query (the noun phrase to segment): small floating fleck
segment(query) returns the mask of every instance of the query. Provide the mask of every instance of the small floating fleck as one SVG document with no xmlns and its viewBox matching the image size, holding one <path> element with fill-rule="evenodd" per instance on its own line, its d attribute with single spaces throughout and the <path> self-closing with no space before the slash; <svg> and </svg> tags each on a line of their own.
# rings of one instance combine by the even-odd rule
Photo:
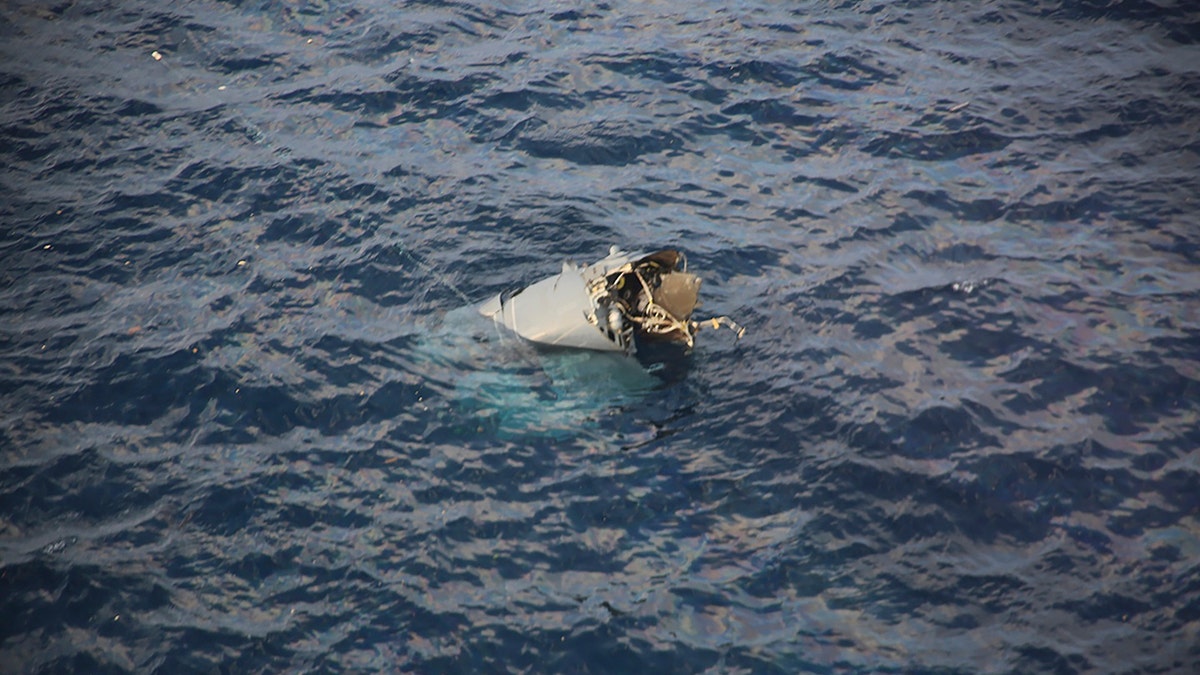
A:
<svg viewBox="0 0 1200 675">
<path fill-rule="evenodd" d="M 157 61 L 161 61 L 163 57 L 161 53 L 156 50 L 151 53 L 152 58 Z"/>
</svg>

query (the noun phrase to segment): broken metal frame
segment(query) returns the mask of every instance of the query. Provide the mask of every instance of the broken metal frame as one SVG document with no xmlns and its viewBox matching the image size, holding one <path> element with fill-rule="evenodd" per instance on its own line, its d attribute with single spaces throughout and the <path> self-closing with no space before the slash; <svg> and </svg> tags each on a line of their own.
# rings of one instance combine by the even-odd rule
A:
<svg viewBox="0 0 1200 675">
<path fill-rule="evenodd" d="M 479 311 L 524 338 L 537 343 L 557 346 L 634 353 L 636 348 L 635 336 L 653 341 L 680 343 L 690 350 L 694 345 L 694 336 L 704 325 L 716 328 L 726 324 L 741 338 L 746 330 L 725 316 L 697 321 L 690 318 L 697 304 L 701 278 L 687 271 L 686 257 L 679 251 L 668 249 L 649 254 L 628 254 L 614 246 L 607 257 L 584 268 L 564 262 L 562 272 L 510 294 L 500 294 L 479 306 Z"/>
</svg>

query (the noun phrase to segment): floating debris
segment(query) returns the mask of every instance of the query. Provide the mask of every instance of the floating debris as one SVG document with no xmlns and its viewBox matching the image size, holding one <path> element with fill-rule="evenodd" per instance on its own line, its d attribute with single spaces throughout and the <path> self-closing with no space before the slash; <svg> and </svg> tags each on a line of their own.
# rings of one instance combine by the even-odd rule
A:
<svg viewBox="0 0 1200 675">
<path fill-rule="evenodd" d="M 699 321 L 691 319 L 698 300 L 701 278 L 687 270 L 685 255 L 678 251 L 666 249 L 653 253 L 627 253 L 614 246 L 606 258 L 584 268 L 565 262 L 561 273 L 512 293 L 498 295 L 479 306 L 479 311 L 526 339 L 541 344 L 634 354 L 639 341 L 676 343 L 691 349 L 696 332 L 705 324 L 717 329 L 725 324 L 741 338 L 745 330 L 726 316 Z"/>
</svg>

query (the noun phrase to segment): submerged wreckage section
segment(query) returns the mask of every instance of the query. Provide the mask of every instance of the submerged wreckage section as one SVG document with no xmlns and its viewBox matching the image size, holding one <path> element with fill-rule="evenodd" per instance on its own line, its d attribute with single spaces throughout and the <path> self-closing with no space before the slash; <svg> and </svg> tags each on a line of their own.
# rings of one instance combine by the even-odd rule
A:
<svg viewBox="0 0 1200 675">
<path fill-rule="evenodd" d="M 701 278 L 686 270 L 686 259 L 680 251 L 668 249 L 648 254 L 623 252 L 614 246 L 606 258 L 584 268 L 564 262 L 562 272 L 510 294 L 500 294 L 479 306 L 480 312 L 526 339 L 541 344 L 634 354 L 639 341 L 675 342 L 689 349 L 694 345 L 694 336 L 702 325 L 727 325 L 741 337 L 745 330 L 726 317 L 695 321 L 691 317 L 697 304 Z"/>
</svg>

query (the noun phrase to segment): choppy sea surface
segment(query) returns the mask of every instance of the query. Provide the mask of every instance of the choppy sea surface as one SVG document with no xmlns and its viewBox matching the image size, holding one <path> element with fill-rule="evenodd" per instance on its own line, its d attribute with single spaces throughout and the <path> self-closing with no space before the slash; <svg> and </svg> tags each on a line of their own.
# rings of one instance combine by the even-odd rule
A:
<svg viewBox="0 0 1200 675">
<path fill-rule="evenodd" d="M 0 7 L 0 663 L 3 673 L 296 672 L 1192 673 L 1200 664 L 1200 9 L 1187 2 L 604 2 L 12 1 Z M 702 331 L 694 352 L 654 365 L 536 349 L 479 324 L 469 305 L 606 254 L 612 244 L 634 250 L 679 247 L 703 279 L 701 316 L 733 316 L 748 332 Z"/>
</svg>

